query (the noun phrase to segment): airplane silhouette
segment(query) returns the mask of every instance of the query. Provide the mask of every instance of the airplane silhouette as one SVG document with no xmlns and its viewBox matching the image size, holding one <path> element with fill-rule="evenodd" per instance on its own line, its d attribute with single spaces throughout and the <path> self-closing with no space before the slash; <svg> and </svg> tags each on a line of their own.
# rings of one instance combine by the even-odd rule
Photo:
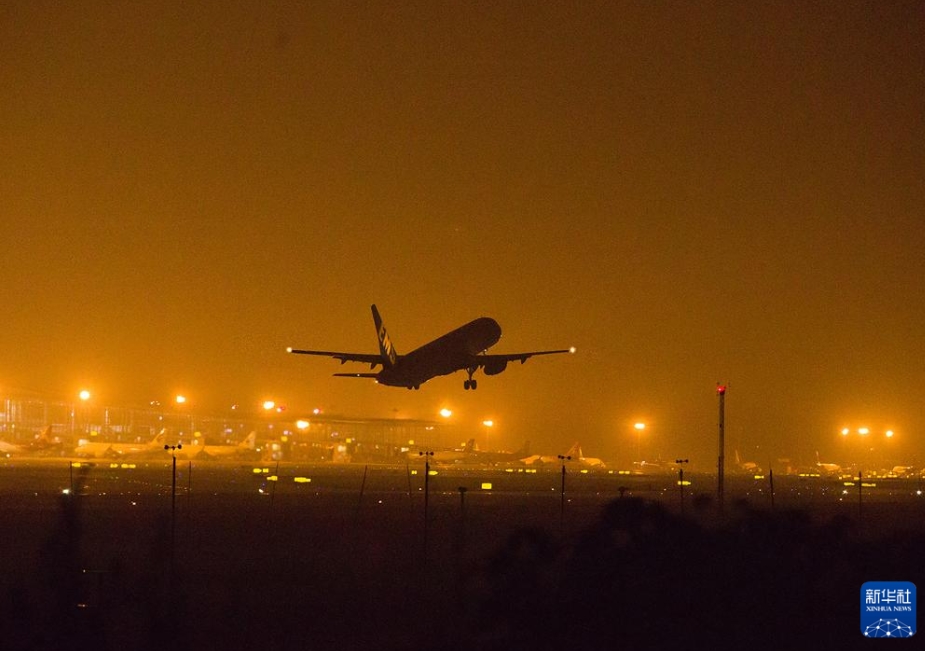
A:
<svg viewBox="0 0 925 651">
<path fill-rule="evenodd" d="M 310 350 L 287 348 L 288 353 L 331 357 L 340 360 L 342 364 L 349 361 L 369 364 L 371 369 L 381 366 L 380 372 L 354 373 L 334 373 L 340 377 L 374 378 L 379 384 L 417 389 L 429 379 L 463 370 L 467 373 L 468 379 L 464 381 L 464 389 L 477 389 L 477 380 L 473 379 L 473 374 L 481 367 L 486 375 L 495 375 L 504 371 L 509 362 L 518 361 L 522 363 L 532 356 L 575 352 L 575 348 L 504 354 L 487 354 L 486 350 L 501 340 L 501 328 L 493 318 L 480 317 L 404 355 L 397 354 L 375 304 L 371 308 L 379 344 L 380 354 L 371 354 Z"/>
</svg>

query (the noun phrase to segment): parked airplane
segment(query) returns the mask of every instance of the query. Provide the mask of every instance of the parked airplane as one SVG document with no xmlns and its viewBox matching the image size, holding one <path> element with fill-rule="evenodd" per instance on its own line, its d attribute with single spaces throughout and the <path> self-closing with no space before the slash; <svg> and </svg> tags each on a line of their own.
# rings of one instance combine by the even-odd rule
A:
<svg viewBox="0 0 925 651">
<path fill-rule="evenodd" d="M 398 354 L 392 344 L 375 304 L 371 308 L 379 342 L 379 354 L 322 351 L 287 348 L 289 353 L 331 357 L 340 360 L 342 364 L 349 361 L 369 364 L 371 370 L 381 365 L 382 370 L 375 373 L 335 373 L 334 376 L 369 378 L 375 379 L 379 384 L 417 389 L 429 379 L 463 370 L 468 374 L 468 379 L 463 382 L 464 389 L 477 389 L 477 382 L 472 376 L 480 367 L 487 376 L 503 372 L 509 362 L 518 361 L 523 363 L 532 356 L 575 352 L 575 348 L 504 354 L 487 354 L 486 350 L 501 340 L 501 328 L 494 319 L 487 317 L 478 318 L 404 355 Z"/>
<path fill-rule="evenodd" d="M 434 451 L 430 459 L 436 464 L 480 464 L 489 465 L 520 460 L 529 454 L 529 442 L 525 443 L 524 447 L 516 452 L 488 451 L 479 450 L 474 438 L 472 438 L 461 448 Z M 409 451 L 409 458 L 413 459 L 422 456 L 419 451 Z"/>
<path fill-rule="evenodd" d="M 17 444 L 4 441 L 0 441 L 0 454 L 10 456 L 14 454 L 21 455 L 47 455 L 62 447 L 60 442 L 55 441 L 50 437 L 52 426 L 48 425 L 39 434 L 35 435 L 33 439 L 23 444 Z"/>
<path fill-rule="evenodd" d="M 84 441 L 73 451 L 76 456 L 93 458 L 104 457 L 113 457 L 153 455 L 165 448 L 166 430 L 162 429 L 149 443 L 93 442 Z"/>
<path fill-rule="evenodd" d="M 735 462 L 738 470 L 748 474 L 758 474 L 762 473 L 762 469 L 756 462 L 748 461 L 741 461 L 738 450 L 735 450 Z"/>
<path fill-rule="evenodd" d="M 475 439 L 470 439 L 461 447 L 427 451 L 417 450 L 409 450 L 407 454 L 409 460 L 428 460 L 433 463 L 444 464 L 461 463 L 465 461 L 474 449 L 475 445 Z"/>
<path fill-rule="evenodd" d="M 15 454 L 19 454 L 23 452 L 23 447 L 20 445 L 0 440 L 0 454 L 7 456 Z"/>
<path fill-rule="evenodd" d="M 839 464 L 833 463 L 824 463 L 819 461 L 819 454 L 817 450 L 816 455 L 817 461 L 816 465 L 818 469 L 822 472 L 833 475 L 842 475 L 842 468 Z"/>
<path fill-rule="evenodd" d="M 214 445 L 191 443 L 175 450 L 168 451 L 179 458 L 189 459 L 196 458 L 227 458 L 237 456 L 242 456 L 254 452 L 256 448 L 256 431 L 251 431 L 245 439 L 240 443 L 236 445 Z"/>
<path fill-rule="evenodd" d="M 587 468 L 603 469 L 606 466 L 600 458 L 584 457 L 580 444 L 576 441 L 570 449 L 563 456 L 533 455 L 520 459 L 521 463 L 530 466 L 539 466 L 557 464 L 576 465 Z"/>
</svg>

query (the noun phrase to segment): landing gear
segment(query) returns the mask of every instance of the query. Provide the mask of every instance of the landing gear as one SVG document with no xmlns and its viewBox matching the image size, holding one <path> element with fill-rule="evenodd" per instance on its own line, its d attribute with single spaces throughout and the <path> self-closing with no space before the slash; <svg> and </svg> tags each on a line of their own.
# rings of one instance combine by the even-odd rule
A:
<svg viewBox="0 0 925 651">
<path fill-rule="evenodd" d="M 473 374 L 478 369 L 474 368 L 467 369 L 468 379 L 464 381 L 464 389 L 467 390 L 471 389 L 476 391 L 477 387 L 477 380 L 473 379 Z"/>
</svg>

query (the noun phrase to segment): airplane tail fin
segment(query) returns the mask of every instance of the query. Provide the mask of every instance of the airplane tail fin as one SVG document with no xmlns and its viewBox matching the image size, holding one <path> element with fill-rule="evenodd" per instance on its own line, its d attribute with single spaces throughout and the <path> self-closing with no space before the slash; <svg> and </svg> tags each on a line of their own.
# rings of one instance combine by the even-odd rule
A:
<svg viewBox="0 0 925 651">
<path fill-rule="evenodd" d="M 154 448 L 160 448 L 164 446 L 166 439 L 166 428 L 159 430 L 159 432 L 150 443 L 150 446 Z"/>
<path fill-rule="evenodd" d="M 249 450 L 253 450 L 256 446 L 256 431 L 251 431 L 248 435 L 239 445 L 239 447 L 248 449 Z"/>
<path fill-rule="evenodd" d="M 476 450 L 477 448 L 474 438 L 469 439 L 464 447 L 464 452 L 468 453 Z"/>
<path fill-rule="evenodd" d="M 571 448 L 567 451 L 565 456 L 569 457 L 572 459 L 579 459 L 582 457 L 582 453 L 581 448 L 579 442 L 576 441 Z"/>
<path fill-rule="evenodd" d="M 384 368 L 391 368 L 395 363 L 397 358 L 397 354 L 392 344 L 377 308 L 374 303 L 371 307 L 382 359 Z"/>
</svg>

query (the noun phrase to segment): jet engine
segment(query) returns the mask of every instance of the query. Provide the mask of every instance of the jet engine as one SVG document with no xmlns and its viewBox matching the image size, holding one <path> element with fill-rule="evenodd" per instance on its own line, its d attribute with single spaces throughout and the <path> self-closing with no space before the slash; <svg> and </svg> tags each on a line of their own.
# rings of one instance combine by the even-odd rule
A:
<svg viewBox="0 0 925 651">
<path fill-rule="evenodd" d="M 484 371 L 485 375 L 495 375 L 499 374 L 505 370 L 508 362 L 503 359 L 498 360 L 490 360 L 484 364 Z"/>
</svg>

